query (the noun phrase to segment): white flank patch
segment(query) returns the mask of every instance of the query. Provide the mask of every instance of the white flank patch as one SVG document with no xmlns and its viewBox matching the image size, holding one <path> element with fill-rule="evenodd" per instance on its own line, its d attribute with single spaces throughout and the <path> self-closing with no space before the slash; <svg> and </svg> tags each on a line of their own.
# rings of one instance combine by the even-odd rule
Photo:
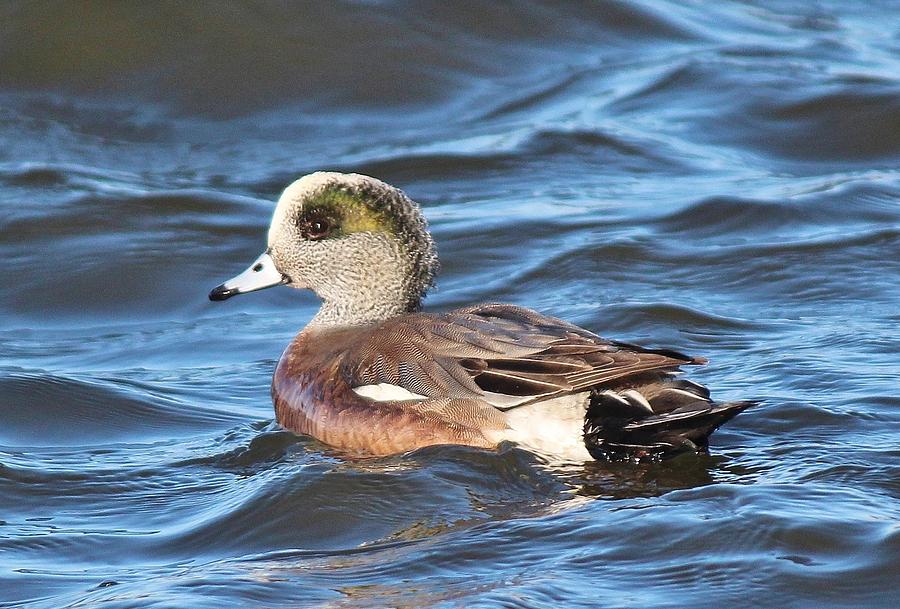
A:
<svg viewBox="0 0 900 609">
<path fill-rule="evenodd" d="M 368 385 L 351 388 L 354 392 L 362 397 L 378 402 L 413 400 L 422 400 L 427 399 L 427 396 L 416 394 L 409 391 L 403 387 L 387 383 L 381 383 L 374 385 Z"/>
<path fill-rule="evenodd" d="M 527 449 L 552 460 L 581 462 L 594 460 L 584 446 L 583 433 L 584 420 L 589 394 L 585 392 L 580 394 L 563 396 L 511 409 L 506 412 L 506 418 L 509 428 L 501 439 L 514 442 Z"/>
</svg>

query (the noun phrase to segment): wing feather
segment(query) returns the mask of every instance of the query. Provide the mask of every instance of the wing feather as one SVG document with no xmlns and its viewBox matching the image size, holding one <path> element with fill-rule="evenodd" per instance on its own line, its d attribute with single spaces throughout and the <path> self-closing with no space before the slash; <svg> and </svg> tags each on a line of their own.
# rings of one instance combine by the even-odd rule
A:
<svg viewBox="0 0 900 609">
<path fill-rule="evenodd" d="M 527 309 L 510 305 L 489 304 L 470 307 L 442 314 L 413 313 L 393 318 L 373 328 L 359 350 L 347 354 L 342 369 L 351 386 L 393 384 L 430 399 L 446 398 L 482 401 L 503 409 L 566 393 L 582 391 L 653 370 L 675 370 L 678 366 L 701 362 L 675 352 L 650 350 L 624 343 L 609 341 L 571 324 Z"/>
</svg>

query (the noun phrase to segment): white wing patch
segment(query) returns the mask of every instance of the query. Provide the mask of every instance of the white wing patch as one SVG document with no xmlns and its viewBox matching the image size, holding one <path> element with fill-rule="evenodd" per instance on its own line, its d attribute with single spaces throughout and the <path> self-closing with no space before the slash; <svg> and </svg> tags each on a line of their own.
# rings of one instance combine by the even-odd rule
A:
<svg viewBox="0 0 900 609">
<path fill-rule="evenodd" d="M 378 402 L 413 400 L 426 400 L 427 396 L 416 394 L 409 391 L 403 387 L 387 383 L 380 383 L 373 385 L 365 385 L 352 388 L 354 392 L 362 397 Z"/>
</svg>

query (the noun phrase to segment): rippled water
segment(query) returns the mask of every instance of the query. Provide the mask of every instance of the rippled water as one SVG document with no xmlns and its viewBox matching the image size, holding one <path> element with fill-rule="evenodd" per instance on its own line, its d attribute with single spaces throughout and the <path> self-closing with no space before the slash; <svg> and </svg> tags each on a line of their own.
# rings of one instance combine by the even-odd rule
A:
<svg viewBox="0 0 900 609">
<path fill-rule="evenodd" d="M 900 10 L 896 2 L 761 2 L 405 3 L 388 1 L 311 5 L 6 3 L 0 9 L 0 252 L 5 261 L 0 305 L 0 605 L 4 607 L 723 607 L 900 607 L 900 392 Z M 708 356 L 712 363 L 691 374 L 721 398 L 763 400 L 713 435 L 711 457 L 684 456 L 661 464 L 552 468 L 513 446 L 494 452 L 442 446 L 392 458 L 355 461 L 274 425 L 268 385 L 277 356 L 317 307 L 314 297 L 281 288 L 216 305 L 205 294 L 258 255 L 275 198 L 288 181 L 315 169 L 360 171 L 398 185 L 424 205 L 438 243 L 444 270 L 427 306 L 436 310 L 490 299 L 515 302 L 575 321 L 606 336 Z"/>
</svg>

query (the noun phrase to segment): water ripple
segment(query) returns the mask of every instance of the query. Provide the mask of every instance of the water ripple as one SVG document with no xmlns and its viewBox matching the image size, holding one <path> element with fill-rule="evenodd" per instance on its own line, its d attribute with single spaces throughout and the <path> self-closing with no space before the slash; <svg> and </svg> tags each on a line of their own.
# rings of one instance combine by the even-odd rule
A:
<svg viewBox="0 0 900 609">
<path fill-rule="evenodd" d="M 160 6 L 9 3 L 0 5 L 0 251 L 5 261 L 0 310 L 0 606 L 17 608 L 322 606 L 651 607 L 789 606 L 895 608 L 898 554 L 897 379 L 900 237 L 897 9 L 889 2 L 601 2 L 516 1 L 505 5 L 377 2 Z M 282 288 L 214 304 L 205 299 L 210 288 L 243 269 L 265 246 L 266 224 L 282 187 L 316 168 L 361 171 L 395 183 L 424 205 L 444 269 L 426 303 L 436 309 L 504 299 L 570 319 L 608 337 L 707 356 L 710 364 L 688 370 L 718 398 L 761 401 L 714 434 L 710 456 L 685 455 L 663 463 L 554 467 L 512 445 L 491 451 L 439 446 L 383 459 L 357 459 L 277 428 L 269 395 L 272 370 L 283 347 L 319 306 L 315 296 Z"/>
</svg>

